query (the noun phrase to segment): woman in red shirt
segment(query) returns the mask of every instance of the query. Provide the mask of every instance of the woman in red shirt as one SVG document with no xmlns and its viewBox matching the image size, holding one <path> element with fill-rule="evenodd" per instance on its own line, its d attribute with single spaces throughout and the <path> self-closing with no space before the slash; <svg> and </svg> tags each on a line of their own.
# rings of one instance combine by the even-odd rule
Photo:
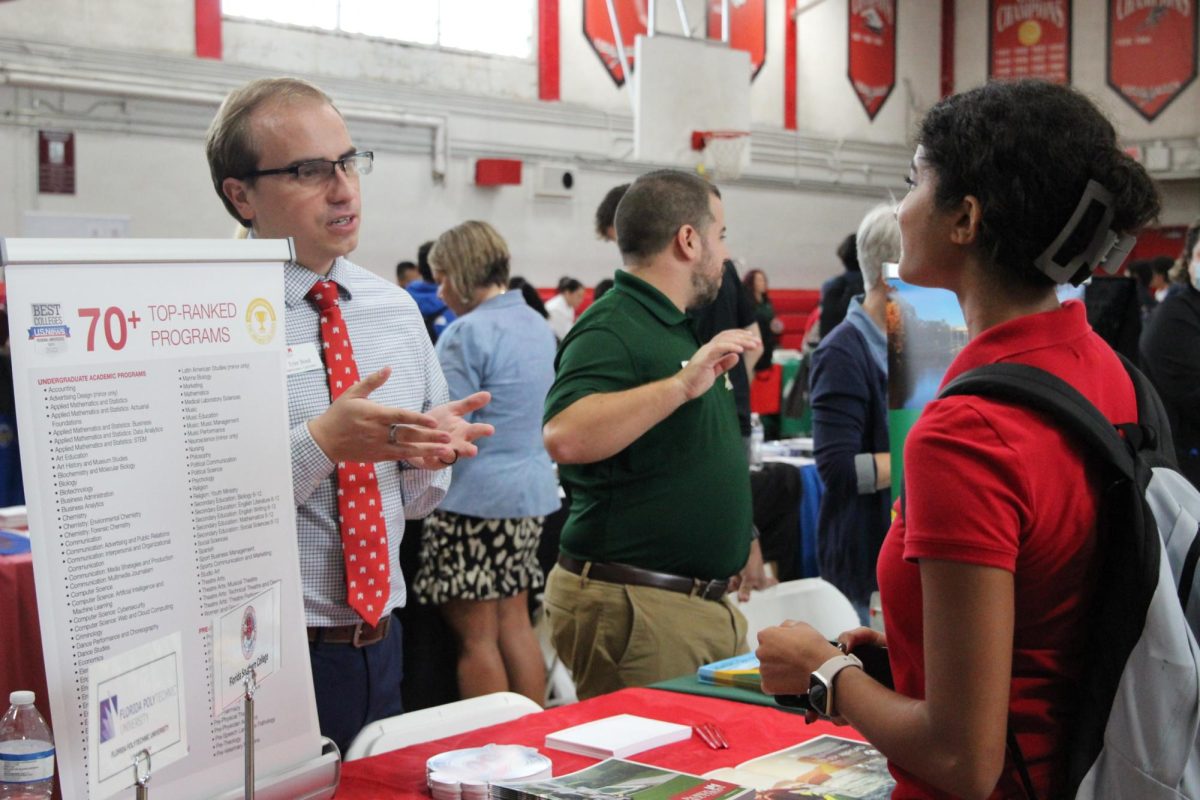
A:
<svg viewBox="0 0 1200 800">
<path fill-rule="evenodd" d="M 877 568 L 888 638 L 861 628 L 838 637 L 848 650 L 886 643 L 896 691 L 887 689 L 856 668 L 840 669 L 840 651 L 807 625 L 792 622 L 760 633 L 763 689 L 773 693 L 808 693 L 811 673 L 819 672 L 831 687 L 827 709 L 852 725 L 888 757 L 900 798 L 1025 797 L 1018 773 L 1006 750 L 1006 730 L 1015 732 L 1038 798 L 1057 796 L 1063 784 L 1064 750 L 1076 706 L 1074 688 L 1085 663 L 1084 641 L 1095 576 L 1097 496 L 1078 448 L 1056 426 L 1031 410 L 974 397 L 953 397 L 929 403 L 905 446 L 905 499 L 884 542 Z M 949 368 L 944 381 L 978 365 L 1008 361 L 1040 366 L 1072 384 L 1115 423 L 1136 420 L 1134 388 L 1114 353 L 1088 326 L 1081 302 L 1059 303 L 1055 285 L 1073 277 L 1056 268 L 1079 256 L 1092 268 L 1107 255 L 1091 248 L 1103 215 L 1074 212 L 1096 197 L 1113 212 L 1107 228 L 1118 237 L 1135 232 L 1159 212 L 1158 196 L 1144 169 L 1121 151 L 1111 125 L 1083 94 L 1039 80 L 995 83 L 941 101 L 924 118 L 910 172 L 910 191 L 897 209 L 903 245 L 899 276 L 906 282 L 956 292 L 971 340 Z"/>
</svg>

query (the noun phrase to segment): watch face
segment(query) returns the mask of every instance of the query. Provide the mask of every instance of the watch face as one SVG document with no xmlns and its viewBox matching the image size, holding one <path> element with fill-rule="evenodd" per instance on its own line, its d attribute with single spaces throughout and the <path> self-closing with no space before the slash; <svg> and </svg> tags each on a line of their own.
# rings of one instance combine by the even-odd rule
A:
<svg viewBox="0 0 1200 800">
<path fill-rule="evenodd" d="M 818 681 L 814 679 L 810 685 L 809 696 L 809 703 L 811 708 L 823 716 L 828 716 L 828 710 L 827 706 L 828 694 L 826 686 Z"/>
</svg>

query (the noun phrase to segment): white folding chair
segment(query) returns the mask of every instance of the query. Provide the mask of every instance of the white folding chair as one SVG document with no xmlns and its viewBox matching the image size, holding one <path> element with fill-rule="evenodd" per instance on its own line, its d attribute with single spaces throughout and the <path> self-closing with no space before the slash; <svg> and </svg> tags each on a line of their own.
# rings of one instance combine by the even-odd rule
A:
<svg viewBox="0 0 1200 800">
<path fill-rule="evenodd" d="M 418 743 L 429 741 L 512 720 L 542 710 L 541 706 L 524 696 L 511 692 L 498 692 L 418 710 L 374 722 L 365 727 L 354 739 L 343 758 L 347 762 L 368 756 L 380 754 Z"/>
<path fill-rule="evenodd" d="M 761 591 L 754 591 L 749 600 L 743 603 L 735 602 L 749 622 L 747 641 L 752 649 L 757 646 L 758 631 L 790 619 L 807 622 L 829 639 L 833 639 L 841 632 L 859 626 L 859 618 L 851 603 L 836 587 L 820 578 L 809 578 L 785 582 Z"/>
</svg>

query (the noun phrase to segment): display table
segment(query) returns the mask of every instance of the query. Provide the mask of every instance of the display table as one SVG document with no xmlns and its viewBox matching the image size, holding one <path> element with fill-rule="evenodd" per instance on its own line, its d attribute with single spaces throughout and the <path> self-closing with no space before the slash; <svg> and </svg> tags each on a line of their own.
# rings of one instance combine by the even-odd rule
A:
<svg viewBox="0 0 1200 800">
<path fill-rule="evenodd" d="M 50 723 L 49 702 L 43 657 L 31 554 L 0 556 L 0 699 L 6 709 L 8 695 L 15 690 L 30 690 L 36 693 L 36 705 L 43 716 Z"/>
<path fill-rule="evenodd" d="M 862 739 L 853 729 L 822 722 L 806 725 L 802 716 L 769 707 L 655 689 L 627 689 L 570 705 L 557 707 L 509 722 L 347 763 L 335 800 L 380 800 L 384 798 L 429 798 L 425 780 L 425 762 L 432 756 L 446 751 L 490 744 L 516 744 L 534 747 L 552 760 L 555 777 L 595 764 L 597 760 L 543 747 L 546 734 L 577 724 L 626 712 L 690 725 L 711 722 L 722 728 L 731 748 L 722 750 L 709 749 L 698 737 L 641 753 L 630 760 L 695 774 L 733 766 L 756 757 L 792 746 L 820 734 L 832 734 L 854 739 Z"/>
</svg>

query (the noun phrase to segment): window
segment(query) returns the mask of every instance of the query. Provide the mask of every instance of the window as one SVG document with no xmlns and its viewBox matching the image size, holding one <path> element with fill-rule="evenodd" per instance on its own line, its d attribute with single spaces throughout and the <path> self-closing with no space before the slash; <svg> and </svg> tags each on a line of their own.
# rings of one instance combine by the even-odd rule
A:
<svg viewBox="0 0 1200 800">
<path fill-rule="evenodd" d="M 226 16 L 265 21 L 330 31 L 339 31 L 412 43 L 521 58 L 530 58 L 533 53 L 534 19 L 534 0 L 394 0 L 384 3 L 373 0 L 222 0 L 222 13 Z"/>
</svg>

